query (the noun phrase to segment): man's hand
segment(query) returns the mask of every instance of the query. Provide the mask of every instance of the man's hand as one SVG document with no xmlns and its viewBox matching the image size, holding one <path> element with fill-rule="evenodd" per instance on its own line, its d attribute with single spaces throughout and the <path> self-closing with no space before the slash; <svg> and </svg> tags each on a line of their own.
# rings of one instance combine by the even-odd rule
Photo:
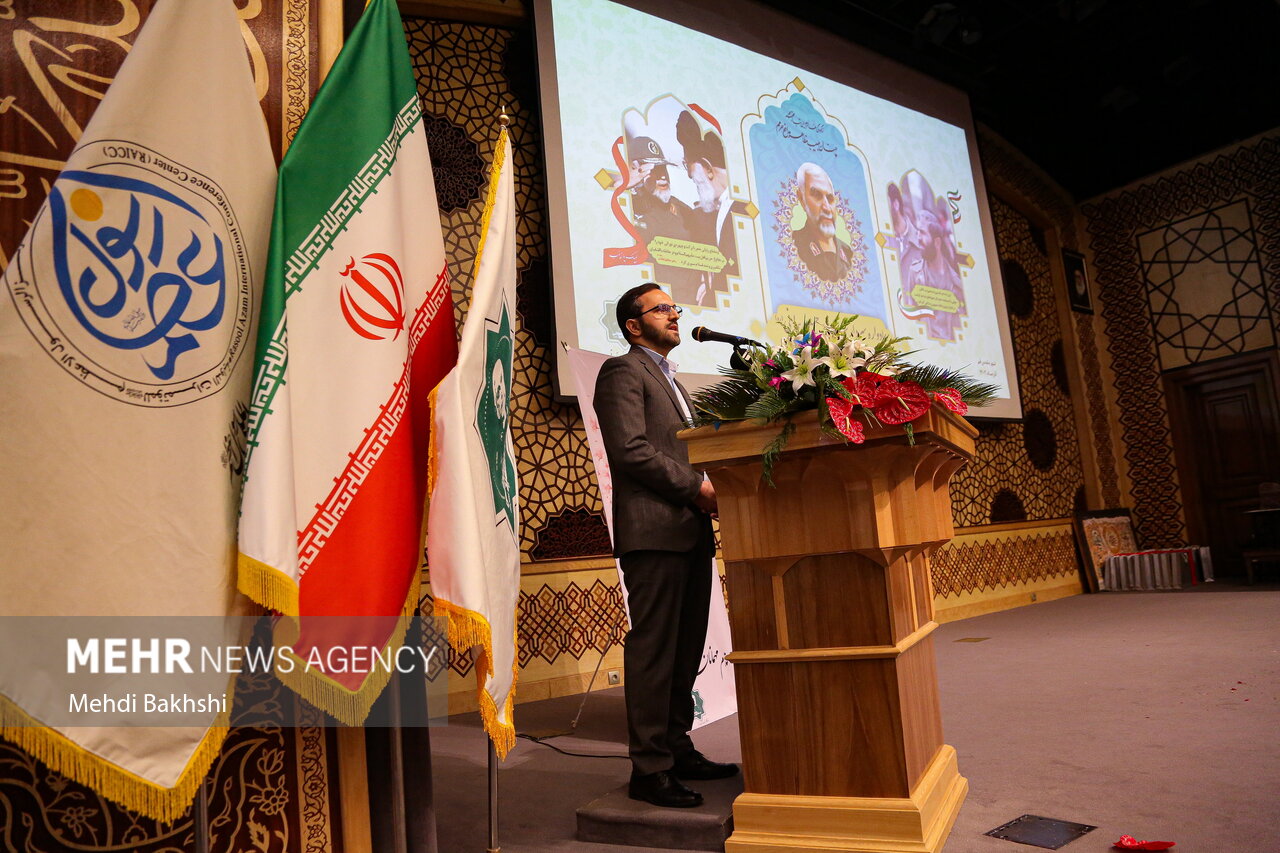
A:
<svg viewBox="0 0 1280 853">
<path fill-rule="evenodd" d="M 694 497 L 694 504 L 701 510 L 712 515 L 716 515 L 718 510 L 716 497 L 714 487 L 709 479 L 704 479 L 701 484 L 698 494 Z"/>
</svg>

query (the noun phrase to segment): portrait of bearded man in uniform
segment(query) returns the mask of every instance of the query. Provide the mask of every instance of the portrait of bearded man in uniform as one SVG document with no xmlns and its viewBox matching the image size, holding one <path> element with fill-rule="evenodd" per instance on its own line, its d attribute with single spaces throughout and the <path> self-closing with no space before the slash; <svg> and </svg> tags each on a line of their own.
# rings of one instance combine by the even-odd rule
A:
<svg viewBox="0 0 1280 853">
<path fill-rule="evenodd" d="M 801 165 L 796 172 L 799 202 L 806 216 L 804 225 L 791 233 L 801 264 L 825 282 L 842 281 L 849 273 L 854 260 L 854 253 L 851 245 L 837 237 L 836 219 L 837 199 L 831 178 L 826 171 L 816 164 L 809 162 Z"/>
</svg>

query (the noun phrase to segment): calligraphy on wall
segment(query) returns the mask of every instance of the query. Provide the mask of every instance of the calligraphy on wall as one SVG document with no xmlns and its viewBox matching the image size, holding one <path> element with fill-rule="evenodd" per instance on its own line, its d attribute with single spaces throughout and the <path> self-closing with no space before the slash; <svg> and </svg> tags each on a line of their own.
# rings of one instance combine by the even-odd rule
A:
<svg viewBox="0 0 1280 853">
<path fill-rule="evenodd" d="M 0 267 L 5 267 L 127 54 L 156 0 L 0 0 L 0 125 Z M 295 131 L 319 82 L 321 8 L 340 0 L 234 0 L 249 60 L 275 152 L 280 155 Z"/>
</svg>

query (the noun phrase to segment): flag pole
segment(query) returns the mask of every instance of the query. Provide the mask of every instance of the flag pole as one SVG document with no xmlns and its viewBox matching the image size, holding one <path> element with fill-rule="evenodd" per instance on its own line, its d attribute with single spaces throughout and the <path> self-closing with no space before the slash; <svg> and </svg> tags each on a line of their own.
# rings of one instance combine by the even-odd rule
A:
<svg viewBox="0 0 1280 853">
<path fill-rule="evenodd" d="M 489 845 L 485 853 L 500 853 L 498 818 L 499 810 L 498 767 L 498 759 L 492 738 L 487 738 L 488 795 L 489 809 Z M 498 120 L 500 128 L 505 129 L 509 126 L 510 120 L 506 112 L 505 104 L 502 104 Z"/>
<path fill-rule="evenodd" d="M 495 748 L 492 740 L 487 738 L 488 760 L 489 824 L 489 845 L 485 853 L 500 853 L 501 849 L 498 840 L 498 761 Z"/>
<path fill-rule="evenodd" d="M 210 848 L 208 826 L 208 796 L 206 784 L 202 782 L 197 791 L 194 810 L 193 819 L 195 826 L 195 837 L 196 853 L 210 853 Z"/>
</svg>

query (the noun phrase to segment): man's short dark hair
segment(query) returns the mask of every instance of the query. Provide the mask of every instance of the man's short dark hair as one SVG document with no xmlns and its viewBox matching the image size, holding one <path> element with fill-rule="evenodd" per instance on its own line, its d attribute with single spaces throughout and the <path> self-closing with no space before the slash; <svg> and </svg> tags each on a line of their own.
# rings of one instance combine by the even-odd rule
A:
<svg viewBox="0 0 1280 853">
<path fill-rule="evenodd" d="M 616 309 L 616 319 L 621 332 L 626 340 L 631 341 L 631 336 L 626 326 L 628 320 L 640 317 L 641 311 L 639 304 L 639 299 L 643 294 L 659 288 L 659 285 L 653 282 L 648 282 L 636 286 L 628 290 L 619 298 Z"/>
</svg>

